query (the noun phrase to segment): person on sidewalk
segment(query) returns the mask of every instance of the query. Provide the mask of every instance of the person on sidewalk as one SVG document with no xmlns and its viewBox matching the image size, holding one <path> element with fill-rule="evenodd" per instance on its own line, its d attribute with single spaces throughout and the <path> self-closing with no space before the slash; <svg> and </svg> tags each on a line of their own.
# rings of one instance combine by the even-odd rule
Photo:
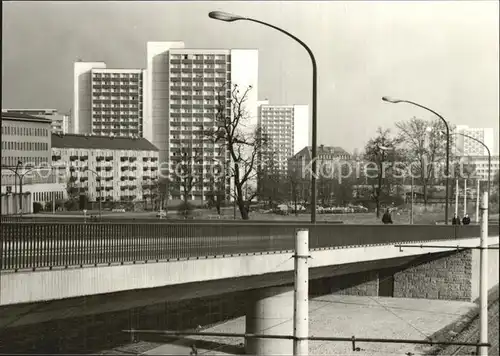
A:
<svg viewBox="0 0 500 356">
<path fill-rule="evenodd" d="M 388 210 L 387 208 L 382 218 L 382 222 L 385 224 L 393 224 L 393 223 L 389 208 Z"/>
<path fill-rule="evenodd" d="M 460 219 L 458 215 L 456 214 L 454 214 L 454 216 L 452 220 L 452 225 L 460 225 Z"/>
<path fill-rule="evenodd" d="M 469 225 L 471 221 L 470 216 L 469 218 L 468 214 L 464 214 L 466 215 L 464 216 L 462 221 L 463 225 Z"/>
</svg>

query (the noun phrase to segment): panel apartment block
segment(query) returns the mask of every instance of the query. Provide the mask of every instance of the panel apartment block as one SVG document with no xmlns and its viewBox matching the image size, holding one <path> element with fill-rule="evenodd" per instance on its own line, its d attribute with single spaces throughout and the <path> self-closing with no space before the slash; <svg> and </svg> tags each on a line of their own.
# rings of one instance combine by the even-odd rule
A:
<svg viewBox="0 0 500 356">
<path fill-rule="evenodd" d="M 62 135 L 52 134 L 52 164 L 65 172 L 66 181 L 83 194 L 87 194 L 91 201 L 96 201 L 100 199 L 104 201 L 148 201 L 154 199 L 157 194 L 156 186 L 158 175 L 158 151 L 151 143 L 143 138 L 134 138 L 84 135 Z"/>
<path fill-rule="evenodd" d="M 256 113 L 258 73 L 258 50 L 206 49 L 186 49 L 183 42 L 148 42 L 148 49 L 147 110 L 151 118 L 152 128 L 152 143 L 159 148 L 160 166 L 163 171 L 167 171 L 172 181 L 179 181 L 178 167 L 188 160 L 196 159 L 193 169 L 199 177 L 187 200 L 206 200 L 207 193 L 213 190 L 213 182 L 207 176 L 210 169 L 216 161 L 223 165 L 227 163 L 228 157 L 224 149 L 224 143 L 213 143 L 205 136 L 205 131 L 215 128 L 218 102 L 219 96 L 226 105 L 225 115 L 232 115 L 229 105 L 231 90 L 235 84 L 243 88 L 251 86 L 246 102 L 248 120 L 245 124 L 246 128 L 256 127 Z M 182 190 L 171 197 L 175 199 L 183 198 Z"/>
<path fill-rule="evenodd" d="M 263 133 L 269 141 L 268 146 L 262 153 L 262 161 L 284 174 L 286 174 L 288 166 L 288 160 L 292 157 L 304 147 L 309 145 L 310 138 L 309 131 L 309 122 L 308 105 L 270 105 L 265 101 L 259 107 L 259 121 Z"/>
<path fill-rule="evenodd" d="M 145 71 L 141 69 L 114 69 L 106 68 L 106 64 L 101 62 L 90 63 L 86 62 L 75 62 L 75 69 L 74 130 L 75 134 L 87 134 L 122 137 L 144 137 L 143 85 L 145 77 Z"/>
<path fill-rule="evenodd" d="M 484 143 L 490 150 L 493 155 L 494 153 L 495 146 L 494 137 L 494 128 L 472 128 L 466 125 L 456 125 L 455 132 L 464 134 L 472 137 Z M 455 154 L 461 156 L 487 156 L 487 150 L 479 143 L 469 138 L 464 137 L 460 135 L 456 135 L 455 140 Z"/>
</svg>

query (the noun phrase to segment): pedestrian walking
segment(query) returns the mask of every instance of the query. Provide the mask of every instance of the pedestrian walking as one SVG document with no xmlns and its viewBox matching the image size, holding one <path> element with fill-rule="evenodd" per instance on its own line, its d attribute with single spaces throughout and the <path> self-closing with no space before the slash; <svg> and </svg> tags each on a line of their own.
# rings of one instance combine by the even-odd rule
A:
<svg viewBox="0 0 500 356">
<path fill-rule="evenodd" d="M 460 217 L 456 214 L 454 214 L 454 216 L 452 220 L 452 225 L 459 225 L 461 224 L 460 219 Z"/>
<path fill-rule="evenodd" d="M 462 220 L 463 225 L 469 225 L 471 221 L 470 216 L 469 218 L 468 214 L 465 214 L 465 215 Z"/>
<path fill-rule="evenodd" d="M 389 208 L 388 210 L 387 208 L 382 218 L 382 222 L 385 224 L 393 224 L 393 223 Z"/>
</svg>

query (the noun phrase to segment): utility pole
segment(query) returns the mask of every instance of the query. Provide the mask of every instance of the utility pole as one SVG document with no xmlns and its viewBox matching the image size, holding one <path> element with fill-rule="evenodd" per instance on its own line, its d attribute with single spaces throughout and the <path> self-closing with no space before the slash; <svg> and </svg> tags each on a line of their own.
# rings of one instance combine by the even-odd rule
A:
<svg viewBox="0 0 500 356">
<path fill-rule="evenodd" d="M 463 196 L 464 202 L 464 208 L 463 206 L 464 211 L 463 216 L 465 216 L 467 212 L 467 180 L 465 177 L 464 182 L 464 198 Z"/>
<path fill-rule="evenodd" d="M 308 285 L 309 280 L 308 269 L 309 247 L 308 245 L 309 235 L 308 229 L 296 230 L 295 251 L 295 275 L 294 298 L 294 335 L 293 352 L 294 356 L 304 356 L 308 355 L 308 338 L 309 334 L 308 325 L 308 294 L 309 290 Z"/>
<path fill-rule="evenodd" d="M 488 192 L 484 192 L 481 206 L 480 247 L 481 245 L 480 254 L 480 343 L 488 343 L 488 241 Z M 484 356 L 488 355 L 488 346 L 481 346 L 479 349 L 479 355 Z"/>
<path fill-rule="evenodd" d="M 458 179 L 456 179 L 455 196 L 455 215 L 458 216 L 458 209 L 459 191 L 459 184 Z"/>
<path fill-rule="evenodd" d="M 412 173 L 411 182 L 411 198 L 410 215 L 410 224 L 413 224 L 413 217 L 414 199 L 414 178 Z"/>
<path fill-rule="evenodd" d="M 476 224 L 479 224 L 480 221 L 479 214 L 480 198 L 479 200 L 480 192 L 480 181 L 481 180 L 477 179 L 476 197 L 476 211 L 475 218 Z"/>
</svg>

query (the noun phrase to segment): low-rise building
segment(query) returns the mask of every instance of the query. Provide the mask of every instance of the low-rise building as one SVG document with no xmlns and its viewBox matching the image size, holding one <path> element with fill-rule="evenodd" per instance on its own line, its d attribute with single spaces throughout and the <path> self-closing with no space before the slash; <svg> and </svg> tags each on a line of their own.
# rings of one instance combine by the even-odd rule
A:
<svg viewBox="0 0 500 356">
<path fill-rule="evenodd" d="M 483 181 L 487 181 L 489 168 L 488 159 L 488 155 L 481 155 L 477 156 L 464 156 L 460 158 L 463 163 L 472 164 L 474 168 L 474 172 L 467 176 L 471 178 L 475 178 L 479 179 Z M 500 158 L 497 154 L 491 157 L 491 182 L 497 173 L 500 169 Z"/>
<path fill-rule="evenodd" d="M 1 139 L 2 156 L 1 161 L 1 193 L 8 194 L 31 193 L 33 202 L 41 202 L 50 201 L 64 197 L 65 192 L 64 188 L 56 179 L 50 168 L 51 158 L 51 120 L 24 114 L 2 112 Z"/>
<path fill-rule="evenodd" d="M 61 175 L 63 175 L 69 190 L 86 195 L 90 201 L 141 201 L 151 199 L 156 195 L 158 176 L 158 149 L 145 138 L 136 138 L 67 134 L 69 135 L 52 134 L 52 165 L 60 168 Z"/>
<path fill-rule="evenodd" d="M 23 114 L 48 119 L 51 121 L 51 129 L 53 133 L 69 133 L 70 119 L 70 115 L 58 113 L 57 109 L 2 109 L 2 113 L 19 114 Z"/>
<path fill-rule="evenodd" d="M 331 169 L 338 169 L 342 167 L 333 165 L 335 164 L 345 162 L 351 162 L 351 155 L 341 147 L 337 147 L 320 145 L 317 149 L 317 158 L 316 162 L 318 175 L 328 175 L 331 173 Z M 312 175 L 312 147 L 307 145 L 288 160 L 288 169 L 289 175 L 303 178 L 304 179 L 310 179 Z"/>
</svg>

